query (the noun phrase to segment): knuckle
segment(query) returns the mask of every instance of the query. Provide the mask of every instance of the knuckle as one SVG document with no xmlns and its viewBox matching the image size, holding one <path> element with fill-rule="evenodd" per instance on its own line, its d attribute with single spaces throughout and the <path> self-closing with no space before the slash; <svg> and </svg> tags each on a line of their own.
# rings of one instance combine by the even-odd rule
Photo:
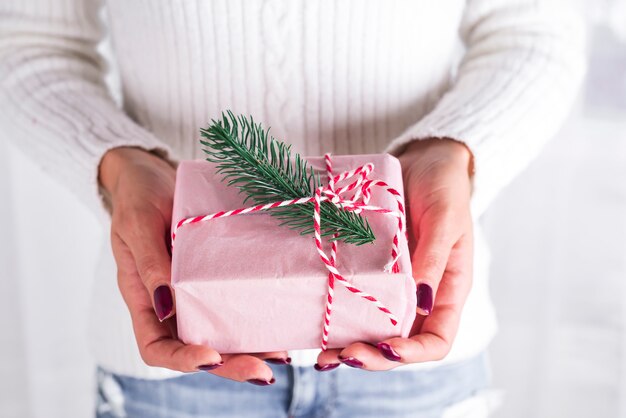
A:
<svg viewBox="0 0 626 418">
<path fill-rule="evenodd" d="M 113 227 L 117 230 L 127 230 L 128 226 L 132 224 L 132 215 L 134 211 L 127 208 L 123 206 L 118 206 L 113 213 L 112 222 Z"/>
<path fill-rule="evenodd" d="M 150 348 L 146 346 L 140 346 L 139 349 L 140 355 L 142 359 L 145 364 L 152 367 L 159 366 L 158 362 L 157 362 L 152 350 L 150 350 Z"/>
<path fill-rule="evenodd" d="M 451 345 L 449 341 L 443 337 L 439 337 L 439 344 L 437 344 L 437 347 L 435 351 L 435 360 L 443 360 L 449 354 L 451 349 Z"/>
<path fill-rule="evenodd" d="M 441 243 L 445 243 L 449 241 L 454 236 L 458 219 L 451 211 L 450 214 L 443 215 L 434 226 L 434 234 L 435 241 Z"/>
<path fill-rule="evenodd" d="M 142 237 L 145 229 L 151 226 L 159 225 L 162 219 L 155 211 L 143 208 L 131 207 L 120 207 L 114 214 L 112 220 L 112 228 L 122 235 L 132 238 Z"/>
<path fill-rule="evenodd" d="M 457 219 L 458 214 L 456 210 L 451 202 L 445 202 L 445 204 L 442 204 L 438 212 L 438 217 L 443 221 L 451 221 L 455 219 Z"/>
<path fill-rule="evenodd" d="M 422 262 L 423 267 L 429 271 L 438 270 L 445 266 L 445 261 L 441 252 L 437 251 L 432 251 L 424 255 Z"/>
<path fill-rule="evenodd" d="M 435 360 L 443 360 L 449 354 L 450 350 L 450 346 L 447 344 L 441 348 L 438 352 L 435 357 Z"/>
<path fill-rule="evenodd" d="M 138 269 L 143 282 L 146 283 L 155 283 L 164 279 L 166 275 L 164 271 L 160 262 L 152 255 L 146 255 L 137 260 Z"/>
<path fill-rule="evenodd" d="M 455 200 L 452 195 L 446 193 L 443 195 L 438 195 L 436 200 L 432 204 L 429 209 L 429 213 L 431 213 L 434 218 L 439 219 L 449 219 L 450 216 L 453 215 L 454 210 Z"/>
<path fill-rule="evenodd" d="M 433 236 L 441 241 L 446 242 L 458 237 L 454 235 L 460 235 L 460 231 L 465 229 L 469 219 L 471 225 L 471 216 L 469 212 L 470 211 L 462 210 L 450 204 L 440 204 L 436 210 L 433 210 L 432 214 L 429 218 L 429 223 L 433 229 Z"/>
</svg>

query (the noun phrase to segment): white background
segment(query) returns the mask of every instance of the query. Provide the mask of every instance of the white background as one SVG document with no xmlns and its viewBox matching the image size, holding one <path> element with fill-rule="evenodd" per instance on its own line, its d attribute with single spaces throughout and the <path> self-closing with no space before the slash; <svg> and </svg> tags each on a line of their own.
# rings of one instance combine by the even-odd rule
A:
<svg viewBox="0 0 626 418">
<path fill-rule="evenodd" d="M 482 220 L 493 252 L 491 288 L 499 315 L 500 331 L 491 348 L 495 386 L 505 391 L 504 403 L 497 416 L 509 418 L 553 418 L 612 417 L 626 418 L 626 34 L 619 29 L 626 28 L 626 1 L 596 1 L 590 15 L 594 21 L 602 17 L 607 25 L 592 30 L 589 75 L 578 106 L 556 139 L 548 146 L 543 154 L 501 194 Z M 68 192 L 50 180 L 23 155 L 4 144 L 0 153 L 0 400 L 0 418 L 67 418 L 92 416 L 94 399 L 93 365 L 86 347 L 87 311 L 96 256 L 102 229 Z"/>
</svg>

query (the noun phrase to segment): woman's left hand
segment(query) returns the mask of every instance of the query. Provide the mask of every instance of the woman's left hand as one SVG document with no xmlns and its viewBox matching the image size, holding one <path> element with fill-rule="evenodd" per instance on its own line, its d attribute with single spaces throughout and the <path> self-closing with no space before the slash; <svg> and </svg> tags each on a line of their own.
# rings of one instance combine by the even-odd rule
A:
<svg viewBox="0 0 626 418">
<path fill-rule="evenodd" d="M 463 144 L 449 139 L 429 139 L 413 142 L 399 158 L 402 165 L 408 216 L 408 228 L 413 274 L 417 287 L 417 315 L 409 338 L 391 338 L 372 345 L 365 343 L 355 343 L 343 349 L 328 350 L 319 354 L 316 370 L 330 370 L 341 362 L 349 366 L 370 370 L 388 370 L 402 365 L 443 359 L 449 352 L 457 331 L 462 310 L 472 284 L 473 254 L 473 236 L 470 209 L 471 183 L 471 154 Z"/>
</svg>

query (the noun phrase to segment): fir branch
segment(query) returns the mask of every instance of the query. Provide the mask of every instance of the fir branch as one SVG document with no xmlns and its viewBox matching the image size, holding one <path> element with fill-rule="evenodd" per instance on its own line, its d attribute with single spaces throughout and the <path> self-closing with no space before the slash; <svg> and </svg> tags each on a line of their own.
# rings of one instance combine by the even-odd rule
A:
<svg viewBox="0 0 626 418">
<path fill-rule="evenodd" d="M 297 152 L 292 160 L 291 146 L 275 139 L 259 123 L 255 123 L 252 117 L 236 116 L 229 110 L 220 120 L 212 120 L 209 128 L 199 130 L 204 139 L 200 141 L 209 161 L 217 164 L 217 171 L 228 185 L 236 187 L 247 196 L 243 202 L 252 201 L 255 205 L 313 196 L 315 189 L 322 185 L 320 178 Z M 322 235 L 328 237 L 338 232 L 338 240 L 358 245 L 372 242 L 375 238 L 370 226 L 364 218 L 357 214 L 340 209 L 328 202 L 322 202 L 321 209 Z M 281 224 L 297 230 L 302 234 L 313 234 L 313 203 L 281 207 L 268 211 L 280 220 Z"/>
</svg>

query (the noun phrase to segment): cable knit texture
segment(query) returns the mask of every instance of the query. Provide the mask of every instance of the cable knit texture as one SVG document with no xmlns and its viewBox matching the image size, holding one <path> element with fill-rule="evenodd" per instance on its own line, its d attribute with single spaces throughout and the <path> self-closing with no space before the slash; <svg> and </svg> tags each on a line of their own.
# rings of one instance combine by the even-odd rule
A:
<svg viewBox="0 0 626 418">
<path fill-rule="evenodd" d="M 201 158 L 197 130 L 226 109 L 251 115 L 271 128 L 274 135 L 292 143 L 296 151 L 311 155 L 379 152 L 385 150 L 398 154 L 409 141 L 432 137 L 452 138 L 466 143 L 475 156 L 474 216 L 479 216 L 500 189 L 521 171 L 555 132 L 571 104 L 583 69 L 583 27 L 569 0 L 403 0 L 395 1 L 263 0 L 108 0 L 105 5 L 95 0 L 4 0 L 0 5 L 0 129 L 48 172 L 72 189 L 80 199 L 103 215 L 97 184 L 97 166 L 106 150 L 128 144 L 156 151 L 175 159 Z M 142 377 L 167 377 L 172 373 L 143 365 L 137 353 L 128 316 L 116 288 L 114 264 L 106 243 L 97 276 L 93 312 L 92 343 L 97 361 L 115 372 Z M 478 234 L 475 286 L 466 306 L 458 337 L 446 362 L 461 360 L 485 348 L 496 328 L 487 288 L 487 252 Z M 104 7 L 121 82 L 123 105 L 117 107 L 104 83 L 105 65 L 95 49 L 105 32 L 99 12 Z M 313 353 L 293 353 L 297 364 L 313 363 Z"/>
</svg>

